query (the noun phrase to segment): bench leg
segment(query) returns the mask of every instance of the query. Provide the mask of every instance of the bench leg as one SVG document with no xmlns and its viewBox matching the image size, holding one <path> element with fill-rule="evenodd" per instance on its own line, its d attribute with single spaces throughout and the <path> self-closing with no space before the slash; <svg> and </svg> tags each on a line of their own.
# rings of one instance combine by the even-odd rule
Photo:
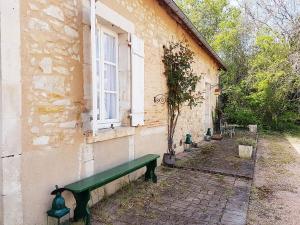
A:
<svg viewBox="0 0 300 225">
<path fill-rule="evenodd" d="M 77 221 L 83 218 L 85 221 L 85 225 L 90 225 L 90 214 L 88 206 L 88 203 L 90 199 L 90 191 L 88 190 L 81 193 L 73 193 L 74 196 L 76 201 L 76 207 L 74 211 L 74 220 Z"/>
<path fill-rule="evenodd" d="M 157 181 L 157 177 L 155 173 L 155 169 L 157 165 L 157 160 L 155 160 L 151 162 L 147 165 L 147 169 L 145 175 L 145 181 L 148 181 L 150 178 L 155 184 Z"/>
</svg>

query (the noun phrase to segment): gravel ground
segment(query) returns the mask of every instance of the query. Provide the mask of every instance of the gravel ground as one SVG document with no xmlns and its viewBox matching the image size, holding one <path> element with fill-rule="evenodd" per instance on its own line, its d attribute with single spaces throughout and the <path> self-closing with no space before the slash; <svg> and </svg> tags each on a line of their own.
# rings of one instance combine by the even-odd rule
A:
<svg viewBox="0 0 300 225">
<path fill-rule="evenodd" d="M 300 223 L 300 151 L 299 147 L 300 137 L 286 137 L 282 135 L 264 135 L 259 139 L 257 154 L 257 160 L 255 168 L 254 181 L 252 186 L 247 221 L 247 225 L 299 225 Z"/>
</svg>

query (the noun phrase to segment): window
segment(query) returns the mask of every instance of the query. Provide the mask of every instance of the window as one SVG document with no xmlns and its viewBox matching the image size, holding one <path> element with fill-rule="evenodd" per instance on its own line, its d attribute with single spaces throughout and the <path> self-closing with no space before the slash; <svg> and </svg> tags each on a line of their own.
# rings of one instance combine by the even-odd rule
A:
<svg viewBox="0 0 300 225">
<path fill-rule="evenodd" d="M 111 127 L 111 124 L 115 125 L 119 125 L 119 102 L 118 67 L 118 34 L 102 26 L 97 26 L 96 31 L 96 58 L 95 56 L 96 64 L 96 89 L 97 103 L 97 123 L 99 128 Z"/>
<path fill-rule="evenodd" d="M 140 126 L 144 125 L 144 44 L 143 40 L 135 35 L 135 27 L 133 23 L 104 4 L 99 1 L 90 0 L 90 23 L 86 23 L 83 30 L 84 53 L 84 98 L 86 101 L 86 106 L 87 112 L 82 114 L 84 131 L 92 131 L 94 136 L 97 135 L 99 129 L 112 127 L 110 125 L 119 126 Z M 86 47 L 90 44 L 90 48 Z"/>
</svg>

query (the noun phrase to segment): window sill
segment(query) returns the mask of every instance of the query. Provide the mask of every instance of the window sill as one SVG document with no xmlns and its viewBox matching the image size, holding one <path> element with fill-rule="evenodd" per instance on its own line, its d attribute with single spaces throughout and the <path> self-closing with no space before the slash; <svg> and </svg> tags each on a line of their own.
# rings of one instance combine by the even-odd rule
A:
<svg viewBox="0 0 300 225">
<path fill-rule="evenodd" d="M 110 129 L 112 128 L 99 130 L 95 136 L 91 136 L 86 138 L 86 142 L 90 144 L 97 142 L 100 142 L 113 139 L 129 136 L 131 136 L 135 134 L 135 128 L 133 127 L 117 127 L 113 129 Z"/>
</svg>

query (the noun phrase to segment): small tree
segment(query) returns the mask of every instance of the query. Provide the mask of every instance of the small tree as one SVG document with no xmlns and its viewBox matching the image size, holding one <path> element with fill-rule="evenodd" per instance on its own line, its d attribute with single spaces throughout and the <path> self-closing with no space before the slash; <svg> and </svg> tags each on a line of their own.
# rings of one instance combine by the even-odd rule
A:
<svg viewBox="0 0 300 225">
<path fill-rule="evenodd" d="M 167 101 L 168 107 L 168 151 L 171 155 L 175 153 L 173 146 L 173 139 L 178 119 L 183 105 L 187 103 L 187 105 L 191 108 L 197 105 L 200 101 L 201 97 L 199 93 L 196 93 L 196 86 L 199 81 L 201 77 L 196 75 L 192 69 L 192 65 L 194 62 L 194 54 L 188 47 L 187 43 L 181 42 L 176 43 L 174 42 L 169 42 L 168 46 L 163 47 L 164 51 L 163 60 L 165 71 L 164 73 L 167 79 L 168 93 Z"/>
</svg>

